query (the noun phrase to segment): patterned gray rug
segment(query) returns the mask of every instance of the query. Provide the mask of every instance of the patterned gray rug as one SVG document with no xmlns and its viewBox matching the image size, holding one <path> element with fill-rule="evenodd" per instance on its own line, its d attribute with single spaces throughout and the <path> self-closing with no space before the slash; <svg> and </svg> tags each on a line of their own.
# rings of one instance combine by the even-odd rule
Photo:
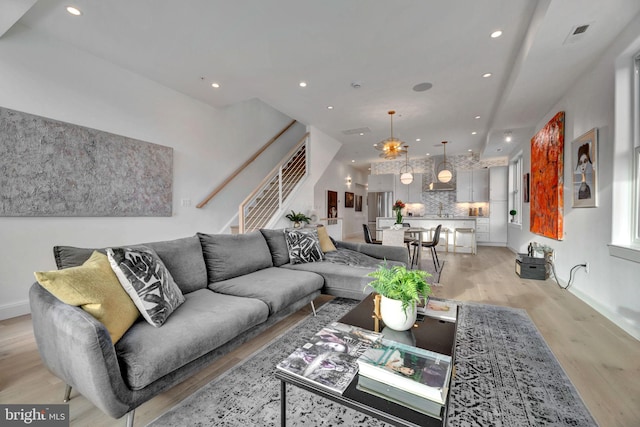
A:
<svg viewBox="0 0 640 427">
<path fill-rule="evenodd" d="M 591 426 L 597 426 L 575 389 L 524 310 L 463 302 L 460 313 L 456 349 L 456 375 L 451 386 L 448 421 L 448 427 Z M 275 365 L 327 323 L 338 319 L 352 308 L 356 301 L 336 299 L 321 307 L 317 317 L 309 317 L 241 364 L 205 386 L 151 423 L 153 427 L 185 425 L 186 420 L 190 426 L 279 426 L 280 397 L 278 380 L 274 377 Z M 321 426 L 387 426 L 387 424 L 292 386 L 287 387 L 288 425 Z"/>
</svg>

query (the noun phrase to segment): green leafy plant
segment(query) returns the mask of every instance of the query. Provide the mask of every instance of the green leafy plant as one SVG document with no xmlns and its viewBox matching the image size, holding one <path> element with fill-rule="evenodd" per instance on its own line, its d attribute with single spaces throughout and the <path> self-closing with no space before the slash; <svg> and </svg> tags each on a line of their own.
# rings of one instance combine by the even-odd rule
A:
<svg viewBox="0 0 640 427">
<path fill-rule="evenodd" d="M 366 275 L 375 279 L 367 285 L 374 289 L 374 291 L 388 298 L 401 301 L 403 310 L 405 310 L 411 304 L 419 302 L 421 298 L 427 298 L 431 293 L 431 289 L 426 279 L 432 276 L 427 271 L 417 270 L 409 270 L 404 266 L 398 266 L 388 267 L 386 262 L 375 271 Z"/>
<path fill-rule="evenodd" d="M 291 209 L 291 213 L 286 215 L 285 217 L 291 221 L 294 222 L 304 222 L 308 224 L 310 223 L 311 218 L 306 215 L 302 213 L 297 213 L 292 210 Z"/>
<path fill-rule="evenodd" d="M 515 216 L 517 213 L 517 211 L 513 209 L 511 210 L 510 210 L 509 214 L 513 216 Z"/>
</svg>

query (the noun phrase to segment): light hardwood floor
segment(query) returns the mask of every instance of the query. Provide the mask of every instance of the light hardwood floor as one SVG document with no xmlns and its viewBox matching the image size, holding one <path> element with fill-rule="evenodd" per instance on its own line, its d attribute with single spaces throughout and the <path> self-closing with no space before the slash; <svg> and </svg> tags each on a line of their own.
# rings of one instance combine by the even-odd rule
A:
<svg viewBox="0 0 640 427">
<path fill-rule="evenodd" d="M 506 248 L 478 247 L 478 255 L 444 254 L 445 267 L 440 280 L 441 286 L 433 288 L 435 296 L 522 308 L 526 310 L 542 334 L 601 427 L 640 427 L 640 343 L 566 290 L 562 290 L 551 280 L 544 281 L 520 279 L 514 272 L 515 255 Z M 32 333 L 30 315 L 0 322 L 0 403 L 60 403 L 65 385 L 42 366 Z M 143 426 L 192 393 L 287 330 L 311 312 L 306 308 L 291 316 L 189 379 L 144 404 L 136 410 L 135 426 Z M 72 393 L 70 404 L 71 426 L 124 426 L 124 420 L 115 420 L 105 415 L 77 393 Z M 317 307 L 331 297 L 321 296 L 316 303 Z M 422 262 L 431 262 L 426 253 Z"/>
</svg>

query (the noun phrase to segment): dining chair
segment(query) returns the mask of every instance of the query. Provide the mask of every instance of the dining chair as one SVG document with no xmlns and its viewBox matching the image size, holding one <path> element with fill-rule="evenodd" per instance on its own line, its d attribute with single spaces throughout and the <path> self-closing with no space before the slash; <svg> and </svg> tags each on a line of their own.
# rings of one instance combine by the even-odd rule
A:
<svg viewBox="0 0 640 427">
<path fill-rule="evenodd" d="M 371 244 L 377 244 L 381 245 L 382 243 L 383 242 L 372 238 L 372 235 L 369 226 L 366 224 L 362 224 L 363 227 L 364 237 L 365 242 Z"/>
<path fill-rule="evenodd" d="M 437 254 L 436 248 L 439 242 L 439 239 L 442 226 L 440 223 L 435 229 L 433 235 L 433 239 L 430 241 L 422 242 L 422 248 L 430 248 L 433 261 L 436 272 L 438 272 L 441 268 Z M 418 249 L 419 243 L 415 242 L 411 244 L 414 246 L 411 264 L 413 265 L 418 263 L 419 260 L 417 259 Z"/>
</svg>

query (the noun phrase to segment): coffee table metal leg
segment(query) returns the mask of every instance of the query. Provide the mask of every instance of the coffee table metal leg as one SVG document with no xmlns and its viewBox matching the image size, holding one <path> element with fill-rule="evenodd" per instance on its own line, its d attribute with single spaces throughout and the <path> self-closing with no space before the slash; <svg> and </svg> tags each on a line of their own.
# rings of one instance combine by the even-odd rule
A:
<svg viewBox="0 0 640 427">
<path fill-rule="evenodd" d="M 286 427 L 286 385 L 285 381 L 281 380 L 281 427 Z"/>
</svg>

